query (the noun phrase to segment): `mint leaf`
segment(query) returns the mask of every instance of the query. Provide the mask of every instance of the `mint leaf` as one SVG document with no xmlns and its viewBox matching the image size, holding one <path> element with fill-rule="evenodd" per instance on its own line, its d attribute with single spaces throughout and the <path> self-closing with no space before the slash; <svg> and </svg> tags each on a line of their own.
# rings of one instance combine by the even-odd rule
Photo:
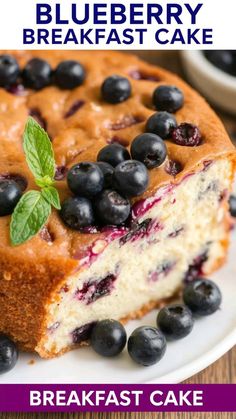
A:
<svg viewBox="0 0 236 419">
<path fill-rule="evenodd" d="M 10 229 L 10 233 L 11 243 L 14 245 L 18 245 L 23 243 L 28 240 L 32 237 L 39 232 L 46 222 L 49 216 L 51 211 L 51 207 L 49 203 L 43 197 L 41 192 L 37 191 L 29 191 L 23 195 L 14 210 L 11 220 Z"/>
<path fill-rule="evenodd" d="M 36 179 L 44 178 L 46 176 L 53 180 L 55 173 L 55 163 L 53 150 L 51 142 L 45 130 L 31 117 L 29 117 L 25 128 L 23 139 L 23 146 L 26 157 L 27 163 L 29 167 Z"/>
<path fill-rule="evenodd" d="M 53 187 L 55 171 L 56 167 L 52 145 L 47 133 L 32 117 L 29 117 L 24 131 L 23 146 L 27 163 L 35 178 L 35 182 L 41 189 L 41 191 L 30 191 L 24 194 L 16 206 L 11 218 L 10 229 L 10 237 L 12 245 L 18 245 L 23 243 L 28 240 L 39 232 L 46 222 L 51 212 L 51 205 L 59 210 L 61 208 L 59 195 L 57 190 Z"/>
<path fill-rule="evenodd" d="M 49 176 L 45 176 L 42 178 L 35 179 L 36 184 L 41 188 L 43 188 L 48 186 L 52 186 L 54 182 Z"/>
<path fill-rule="evenodd" d="M 59 195 L 57 189 L 52 186 L 49 186 L 42 189 L 42 195 L 47 202 L 51 205 L 55 207 L 56 209 L 60 210 L 61 208 Z"/>
</svg>

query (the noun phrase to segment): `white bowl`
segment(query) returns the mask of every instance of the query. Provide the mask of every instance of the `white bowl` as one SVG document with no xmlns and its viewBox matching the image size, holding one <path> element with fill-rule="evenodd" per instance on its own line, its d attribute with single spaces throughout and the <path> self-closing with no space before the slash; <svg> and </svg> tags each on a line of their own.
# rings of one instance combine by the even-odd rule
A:
<svg viewBox="0 0 236 419">
<path fill-rule="evenodd" d="M 231 76 L 219 69 L 209 62 L 201 51 L 181 51 L 182 60 L 186 74 L 192 84 L 210 101 L 214 104 L 227 111 L 236 115 L 236 77 Z"/>
</svg>

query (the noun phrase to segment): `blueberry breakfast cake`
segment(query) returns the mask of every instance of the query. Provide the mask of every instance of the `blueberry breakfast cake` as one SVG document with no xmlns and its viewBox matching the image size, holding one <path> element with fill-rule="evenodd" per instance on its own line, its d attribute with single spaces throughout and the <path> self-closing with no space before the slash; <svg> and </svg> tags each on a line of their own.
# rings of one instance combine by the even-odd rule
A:
<svg viewBox="0 0 236 419">
<path fill-rule="evenodd" d="M 141 316 L 177 292 L 184 281 L 190 281 L 200 274 L 209 274 L 224 262 L 228 246 L 230 222 L 228 211 L 228 200 L 232 184 L 235 165 L 235 151 L 220 121 L 204 100 L 178 77 L 164 70 L 141 61 L 134 56 L 115 52 L 3 51 L 0 57 L 0 227 L 1 232 L 0 251 L 0 330 L 8 335 L 24 350 L 37 352 L 43 358 L 53 357 L 88 340 L 94 324 L 99 320 L 108 318 L 126 320 Z M 55 187 L 59 193 L 61 209 L 53 209 L 38 232 L 16 246 L 10 239 L 10 225 L 13 212 L 28 190 L 39 191 L 40 185 L 32 174 L 22 145 L 25 126 L 29 120 L 48 133 L 55 157 Z"/>
</svg>

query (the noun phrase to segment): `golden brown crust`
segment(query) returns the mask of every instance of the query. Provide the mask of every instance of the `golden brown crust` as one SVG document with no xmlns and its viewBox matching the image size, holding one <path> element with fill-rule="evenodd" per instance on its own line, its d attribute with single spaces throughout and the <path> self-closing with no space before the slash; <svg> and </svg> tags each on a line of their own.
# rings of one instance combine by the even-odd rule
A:
<svg viewBox="0 0 236 419">
<path fill-rule="evenodd" d="M 48 60 L 53 68 L 61 61 L 67 59 L 79 59 L 86 68 L 87 77 L 84 85 L 73 91 L 62 91 L 52 86 L 37 92 L 27 91 L 25 96 L 15 96 L 0 88 L 0 106 L 0 174 L 17 173 L 26 177 L 29 189 L 37 189 L 24 157 L 22 149 L 22 133 L 29 113 L 36 110 L 46 121 L 48 131 L 53 143 L 57 164 L 70 166 L 78 161 L 87 160 L 95 160 L 99 149 L 108 143 L 115 136 L 130 144 L 134 137 L 144 131 L 146 119 L 154 112 L 151 103 L 152 92 L 158 84 L 174 84 L 183 90 L 185 97 L 184 107 L 176 114 L 178 122 L 191 122 L 199 127 L 203 135 L 203 144 L 198 147 L 181 147 L 167 141 L 169 159 L 177 160 L 183 165 L 183 171 L 174 178 L 167 174 L 163 166 L 150 172 L 151 179 L 149 188 L 143 197 L 151 196 L 157 188 L 169 182 L 177 183 L 188 173 L 200 169 L 204 161 L 213 160 L 224 156 L 230 159 L 235 159 L 235 152 L 222 124 L 214 113 L 200 96 L 176 76 L 166 71 L 143 62 L 135 57 L 112 52 L 44 51 L 13 51 L 22 68 L 30 58 L 37 56 Z M 56 296 L 66 278 L 79 268 L 75 256 L 89 245 L 98 235 L 81 234 L 69 231 L 63 224 L 55 210 L 47 223 L 47 232 L 53 241 L 46 241 L 44 234 L 39 234 L 28 242 L 16 248 L 11 246 L 9 240 L 9 227 L 10 217 L 0 217 L 1 240 L 0 245 L 0 329 L 11 336 L 26 350 L 33 350 L 42 339 L 45 329 L 47 317 L 47 306 Z M 105 77 L 115 73 L 129 77 L 132 84 L 133 94 L 129 100 L 121 104 L 113 106 L 102 102 L 100 95 L 100 87 Z M 86 102 L 75 115 L 65 119 L 66 113 L 77 100 Z M 152 76 L 161 81 L 136 80 L 129 76 L 135 71 Z M 56 183 L 62 200 L 68 195 L 68 189 L 64 180 Z M 114 129 L 114 124 L 127 120 L 139 122 L 126 128 Z"/>
</svg>

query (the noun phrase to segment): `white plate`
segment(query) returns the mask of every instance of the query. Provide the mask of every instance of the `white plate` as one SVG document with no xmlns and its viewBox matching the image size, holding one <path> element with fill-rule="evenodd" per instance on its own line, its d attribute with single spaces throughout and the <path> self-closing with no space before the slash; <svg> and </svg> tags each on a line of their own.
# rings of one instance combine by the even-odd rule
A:
<svg viewBox="0 0 236 419">
<path fill-rule="evenodd" d="M 192 333 L 185 339 L 168 344 L 167 352 L 162 360 L 153 367 L 144 367 L 134 364 L 129 357 L 126 350 L 117 358 L 107 359 L 100 357 L 89 348 L 78 349 L 52 360 L 42 360 L 33 355 L 21 354 L 16 367 L 8 374 L 1 376 L 0 383 L 130 383 L 178 383 L 202 370 L 228 351 L 236 342 L 236 265 L 235 261 L 236 249 L 236 230 L 232 236 L 232 243 L 228 263 L 212 277 L 219 285 L 223 294 L 223 302 L 221 310 L 214 314 L 196 321 Z M 153 311 L 141 320 L 130 322 L 127 326 L 128 335 L 135 327 L 146 324 L 154 326 L 157 311 Z M 30 366 L 29 361 L 34 359 L 35 363 Z"/>
</svg>

